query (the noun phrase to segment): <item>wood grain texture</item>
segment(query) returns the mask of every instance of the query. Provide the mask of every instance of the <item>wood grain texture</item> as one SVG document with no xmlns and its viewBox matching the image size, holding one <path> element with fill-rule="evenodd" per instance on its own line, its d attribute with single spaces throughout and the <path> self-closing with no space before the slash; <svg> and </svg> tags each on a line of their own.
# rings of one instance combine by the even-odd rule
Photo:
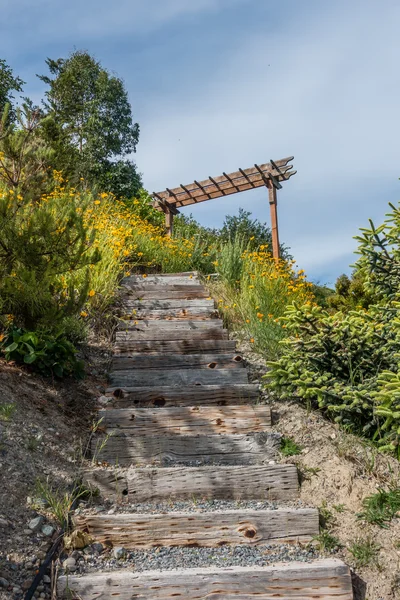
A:
<svg viewBox="0 0 400 600">
<path fill-rule="evenodd" d="M 121 469 L 104 468 L 87 471 L 84 476 L 86 483 L 99 490 L 101 495 L 113 501 L 135 503 L 183 500 L 225 499 L 230 500 L 276 500 L 278 494 L 279 500 L 295 500 L 298 495 L 298 477 L 295 465 L 272 464 L 272 465 L 241 466 L 183 467 L 159 468 L 154 467 Z"/>
<path fill-rule="evenodd" d="M 187 435 L 137 436 L 133 438 L 122 431 L 118 431 L 109 438 L 103 450 L 99 452 L 97 457 L 99 461 L 122 466 L 154 464 L 160 466 L 170 466 L 176 464 L 185 464 L 191 466 L 199 464 L 246 465 L 262 464 L 276 458 L 280 445 L 280 435 L 272 433 L 235 434 L 207 435 Z M 99 448 L 103 437 L 99 435 L 92 438 L 92 448 Z"/>
<path fill-rule="evenodd" d="M 58 592 L 61 598 L 67 598 L 68 588 L 74 591 L 84 600 L 109 600 L 115 596 L 120 600 L 171 600 L 175 598 L 185 600 L 353 600 L 351 576 L 348 566 L 336 559 L 321 559 L 310 563 L 294 562 L 265 567 L 236 567 L 221 569 L 212 568 L 165 571 L 149 571 L 142 573 L 136 573 L 129 570 L 90 574 L 82 577 L 72 575 L 61 577 L 58 582 Z"/>
<path fill-rule="evenodd" d="M 224 545 L 252 545 L 278 543 L 309 542 L 319 531 L 319 515 L 317 509 L 289 509 L 271 510 L 232 510 L 220 512 L 189 513 L 139 514 L 125 513 L 127 514 L 80 516 L 74 517 L 74 524 L 77 529 L 86 531 L 98 541 L 108 546 L 119 546 L 127 549 L 148 548 L 159 546 L 181 546 L 216 547 Z"/>
<path fill-rule="evenodd" d="M 228 385 L 237 384 L 244 384 L 248 383 L 248 377 L 247 370 L 243 369 L 205 369 L 188 368 L 184 369 L 174 369 L 170 370 L 162 369 L 145 369 L 113 371 L 109 374 L 109 380 L 112 385 L 119 387 L 129 385 L 137 387 L 153 385 L 156 386 L 194 386 L 212 384 Z"/>
<path fill-rule="evenodd" d="M 204 286 L 189 286 L 171 285 L 167 287 L 165 286 L 161 289 L 156 285 L 137 285 L 133 286 L 126 286 L 125 293 L 129 290 L 129 297 L 133 300 L 146 300 L 150 299 L 154 300 L 169 299 L 182 299 L 184 300 L 205 298 L 209 298 L 209 293 Z"/>
<path fill-rule="evenodd" d="M 114 387 L 109 387 L 106 391 L 107 394 L 112 396 L 112 402 L 115 407 L 126 408 L 133 406 L 154 406 L 158 407 L 169 406 L 184 406 L 205 405 L 216 406 L 234 405 L 257 402 L 260 396 L 258 384 L 237 384 L 235 385 L 206 385 L 193 387 L 189 390 L 168 386 L 156 386 L 138 387 L 122 386 L 122 388 Z"/>
<path fill-rule="evenodd" d="M 202 352 L 213 353 L 220 353 L 235 352 L 236 344 L 236 340 L 204 340 L 198 339 L 194 340 L 188 339 L 186 340 L 136 340 L 118 340 L 114 345 L 114 352 L 116 355 L 123 354 L 128 356 L 132 353 L 142 352 L 150 355 L 153 353 L 165 353 L 198 354 Z"/>
<path fill-rule="evenodd" d="M 113 409 L 100 410 L 98 414 L 103 426 L 109 429 L 121 429 L 128 435 L 136 436 L 171 435 L 193 435 L 238 434 L 268 431 L 271 427 L 271 412 L 268 406 L 253 406 L 245 405 L 240 406 L 214 407 L 206 406 L 162 408 L 147 408 Z"/>
<path fill-rule="evenodd" d="M 202 307 L 190 307 L 186 309 L 139 310 L 137 310 L 133 318 L 131 313 L 128 312 L 120 316 L 125 318 L 128 317 L 132 320 L 144 320 L 148 319 L 162 321 L 166 320 L 169 321 L 175 321 L 179 323 L 188 318 L 192 321 L 205 321 L 218 318 L 218 311 L 214 309 Z"/>
<path fill-rule="evenodd" d="M 183 329 L 193 331 L 215 328 L 223 328 L 223 323 L 221 319 L 217 319 L 191 320 L 189 315 L 182 315 L 183 318 L 178 320 L 153 319 L 147 318 L 137 319 L 133 318 L 129 320 L 122 320 L 118 321 L 118 329 L 122 331 L 139 331 L 162 330 L 166 330 L 170 331 Z"/>
<path fill-rule="evenodd" d="M 121 299 L 122 305 L 133 310 L 159 310 L 164 311 L 170 309 L 176 309 L 183 310 L 181 309 L 201 308 L 214 309 L 215 303 L 213 299 L 204 299 L 202 298 L 189 300 L 179 299 L 160 299 L 138 300 L 132 300 L 130 296 L 126 296 Z"/>
<path fill-rule="evenodd" d="M 236 368 L 243 369 L 245 366 L 245 362 L 241 356 L 237 354 L 202 354 L 194 355 L 166 354 L 160 353 L 149 356 L 145 354 L 136 353 L 138 354 L 128 357 L 113 357 L 110 368 L 111 371 L 133 369 L 177 369 L 188 368 L 207 369 Z"/>
<path fill-rule="evenodd" d="M 228 334 L 227 330 L 213 327 L 202 329 L 178 329 L 170 331 L 169 330 L 159 329 L 117 331 L 115 337 L 117 344 L 122 341 L 134 341 L 138 340 L 159 341 L 187 340 L 193 342 L 200 340 L 228 340 Z"/>
<path fill-rule="evenodd" d="M 174 285 L 187 286 L 193 287 L 197 286 L 201 287 L 199 280 L 196 276 L 178 276 L 172 275 L 169 277 L 163 277 L 159 275 L 147 275 L 147 277 L 139 276 L 133 276 L 126 278 L 122 281 L 121 285 L 127 287 L 133 287 L 139 285 L 156 285 L 159 287 L 165 287 Z"/>
</svg>

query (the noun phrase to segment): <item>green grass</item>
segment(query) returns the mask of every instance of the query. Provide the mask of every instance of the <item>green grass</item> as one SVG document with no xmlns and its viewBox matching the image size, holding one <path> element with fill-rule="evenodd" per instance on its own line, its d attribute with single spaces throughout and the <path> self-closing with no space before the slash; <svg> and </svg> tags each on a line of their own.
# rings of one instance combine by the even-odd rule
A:
<svg viewBox="0 0 400 600">
<path fill-rule="evenodd" d="M 300 454 L 302 450 L 302 448 L 292 440 L 293 439 L 283 437 L 281 441 L 281 445 L 280 450 L 282 456 L 292 456 Z"/>
<path fill-rule="evenodd" d="M 16 407 L 15 403 L 9 403 L 5 404 L 1 404 L 0 407 L 0 420 L 7 421 L 9 421 L 13 415 L 16 409 Z"/>
<path fill-rule="evenodd" d="M 318 535 L 313 537 L 313 539 L 317 544 L 318 550 L 321 552 L 333 552 L 338 549 L 342 547 L 342 545 L 339 540 L 339 539 L 332 535 L 332 534 L 325 530 Z"/>
<path fill-rule="evenodd" d="M 377 560 L 380 548 L 380 546 L 373 541 L 370 536 L 366 538 L 354 540 L 348 547 L 348 551 L 352 554 L 355 560 L 356 567 L 365 567 L 373 564 L 377 564 Z"/>
<path fill-rule="evenodd" d="M 393 489 L 385 490 L 381 489 L 376 493 L 363 499 L 362 505 L 364 510 L 358 516 L 359 518 L 368 522 L 368 523 L 375 524 L 383 528 L 388 528 L 389 524 L 400 510 L 400 488 L 391 488 Z"/>
</svg>

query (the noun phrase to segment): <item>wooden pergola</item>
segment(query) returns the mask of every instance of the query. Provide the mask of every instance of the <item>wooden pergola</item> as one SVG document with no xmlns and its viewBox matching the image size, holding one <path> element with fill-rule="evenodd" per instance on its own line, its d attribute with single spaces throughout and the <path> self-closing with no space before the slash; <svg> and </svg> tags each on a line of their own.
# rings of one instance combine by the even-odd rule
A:
<svg viewBox="0 0 400 600">
<path fill-rule="evenodd" d="M 233 194 L 264 186 L 268 187 L 271 219 L 271 223 L 273 247 L 273 255 L 277 260 L 279 256 L 279 240 L 277 210 L 277 190 L 282 188 L 281 182 L 286 181 L 297 172 L 290 163 L 294 156 L 259 165 L 255 164 L 252 168 L 238 170 L 238 171 L 228 174 L 223 171 L 223 175 L 212 177 L 202 181 L 196 181 L 187 185 L 182 185 L 172 189 L 168 188 L 164 191 L 152 194 L 155 209 L 165 212 L 165 219 L 168 236 L 172 234 L 173 226 L 173 216 L 179 213 L 178 208 L 193 205 L 205 201 L 219 198 Z"/>
</svg>

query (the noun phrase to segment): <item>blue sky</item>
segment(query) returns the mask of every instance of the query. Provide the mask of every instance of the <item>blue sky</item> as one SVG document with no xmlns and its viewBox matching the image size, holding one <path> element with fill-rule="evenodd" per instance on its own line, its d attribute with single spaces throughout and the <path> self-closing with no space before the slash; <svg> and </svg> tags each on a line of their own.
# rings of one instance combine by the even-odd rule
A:
<svg viewBox="0 0 400 600">
<path fill-rule="evenodd" d="M 99 0 L 0 0 L 0 54 L 27 83 L 24 93 L 39 101 L 44 87 L 34 74 L 45 72 L 44 58 L 64 57 L 75 48 L 89 50 L 103 65 L 124 79 L 141 133 L 136 159 L 147 189 L 155 191 L 242 168 L 292 155 L 298 172 L 279 194 L 279 216 L 281 239 L 290 247 L 299 264 L 315 280 L 332 283 L 353 261 L 357 228 L 367 225 L 369 216 L 380 224 L 388 208 L 388 202 L 397 203 L 400 197 L 399 120 L 400 4 L 397 0 L 279 0 Z M 192 215 L 205 225 L 220 226 L 226 213 L 235 213 L 241 205 L 262 221 L 269 219 L 267 193 L 264 188 L 191 207 Z"/>
</svg>

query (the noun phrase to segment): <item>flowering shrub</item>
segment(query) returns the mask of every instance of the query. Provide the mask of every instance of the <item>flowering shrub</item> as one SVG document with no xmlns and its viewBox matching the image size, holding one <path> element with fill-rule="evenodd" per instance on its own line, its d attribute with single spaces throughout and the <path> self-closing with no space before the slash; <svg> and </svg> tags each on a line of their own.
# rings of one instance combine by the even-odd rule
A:
<svg viewBox="0 0 400 600">
<path fill-rule="evenodd" d="M 294 272 L 293 263 L 283 260 L 275 261 L 264 244 L 254 251 L 243 249 L 243 242 L 237 239 L 222 246 L 215 264 L 216 270 L 220 273 L 223 285 L 216 284 L 215 293 L 220 295 L 219 307 L 227 319 L 246 331 L 247 336 L 257 349 L 271 357 L 279 354 L 279 342 L 285 335 L 285 325 L 280 324 L 280 318 L 284 313 L 287 305 L 295 301 L 302 303 L 314 301 L 311 284 L 307 281 L 303 270 Z"/>
</svg>

